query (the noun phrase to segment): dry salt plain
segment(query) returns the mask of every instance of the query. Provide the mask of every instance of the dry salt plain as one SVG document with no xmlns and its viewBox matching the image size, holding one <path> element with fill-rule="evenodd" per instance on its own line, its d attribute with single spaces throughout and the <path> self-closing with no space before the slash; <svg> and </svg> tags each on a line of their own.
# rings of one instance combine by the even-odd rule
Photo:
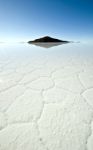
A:
<svg viewBox="0 0 93 150">
<path fill-rule="evenodd" d="M 0 150 L 93 150 L 93 45 L 85 43 L 72 43 L 74 44 L 61 45 L 56 47 L 48 48 L 37 47 L 33 45 L 24 44 L 12 45 L 4 44 L 0 44 Z"/>
</svg>

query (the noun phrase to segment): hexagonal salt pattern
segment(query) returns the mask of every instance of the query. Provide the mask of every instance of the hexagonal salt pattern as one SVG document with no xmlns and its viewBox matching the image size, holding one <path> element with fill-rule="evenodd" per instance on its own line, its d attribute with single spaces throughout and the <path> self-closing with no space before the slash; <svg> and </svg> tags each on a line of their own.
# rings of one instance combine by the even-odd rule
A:
<svg viewBox="0 0 93 150">
<path fill-rule="evenodd" d="M 44 150 L 45 148 L 44 146 L 40 140 L 38 133 L 38 131 L 36 126 L 33 122 L 32 124 L 30 123 L 26 123 L 24 124 L 20 124 L 10 125 L 8 126 L 3 130 L 2 131 L 0 134 L 0 149 L 3 150 L 15 150 L 13 149 L 20 150 L 25 150 L 25 149 L 29 150 L 33 149 L 34 150 Z"/>
<path fill-rule="evenodd" d="M 93 150 L 93 58 L 91 56 L 85 55 L 85 51 L 81 53 L 80 49 L 80 45 L 73 45 L 69 50 L 69 46 L 63 45 L 58 48 L 47 49 L 35 48 L 30 46 L 24 45 L 20 45 L 20 48 L 13 49 L 13 45 L 8 48 L 4 46 L 0 51 L 0 150 Z"/>
</svg>

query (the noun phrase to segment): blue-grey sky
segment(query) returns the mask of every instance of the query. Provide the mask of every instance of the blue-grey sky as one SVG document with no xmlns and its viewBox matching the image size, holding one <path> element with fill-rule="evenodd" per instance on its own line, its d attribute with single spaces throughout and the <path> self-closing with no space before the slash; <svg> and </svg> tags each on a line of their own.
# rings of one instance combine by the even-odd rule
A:
<svg viewBox="0 0 93 150">
<path fill-rule="evenodd" d="M 87 39 L 89 40 L 93 39 L 93 0 L 0 0 L 0 41 L 24 41 L 36 38 L 47 35 L 64 39 L 75 40 Z"/>
</svg>

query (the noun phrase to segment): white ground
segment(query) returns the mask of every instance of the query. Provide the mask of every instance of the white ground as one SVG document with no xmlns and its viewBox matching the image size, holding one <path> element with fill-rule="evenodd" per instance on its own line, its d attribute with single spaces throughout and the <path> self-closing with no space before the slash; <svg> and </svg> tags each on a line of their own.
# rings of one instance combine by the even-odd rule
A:
<svg viewBox="0 0 93 150">
<path fill-rule="evenodd" d="M 74 50 L 77 49 L 74 55 L 70 55 L 65 56 L 59 51 L 51 49 L 42 50 L 38 49 L 35 52 L 39 54 L 31 54 L 30 52 L 27 56 L 28 50 L 24 55 L 21 50 L 22 55 L 21 56 L 18 51 L 12 51 L 13 47 L 9 50 L 6 48 L 2 47 L 0 51 L 0 150 L 93 150 L 93 61 L 91 56 L 83 55 L 77 52 L 80 47 L 74 46 Z M 66 54 L 69 49 L 69 47 L 66 51 Z"/>
</svg>

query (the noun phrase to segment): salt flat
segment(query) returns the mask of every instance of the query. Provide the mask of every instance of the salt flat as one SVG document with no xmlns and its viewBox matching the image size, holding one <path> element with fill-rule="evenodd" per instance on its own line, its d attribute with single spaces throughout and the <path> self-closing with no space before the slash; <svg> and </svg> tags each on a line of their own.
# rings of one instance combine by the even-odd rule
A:
<svg viewBox="0 0 93 150">
<path fill-rule="evenodd" d="M 0 47 L 0 150 L 93 150 L 93 45 L 85 43 L 83 44 L 78 43 L 74 44 L 61 45 L 47 49 L 41 47 L 37 47 L 33 45 L 23 44 L 10 45 L 6 44 L 1 44 Z"/>
</svg>

